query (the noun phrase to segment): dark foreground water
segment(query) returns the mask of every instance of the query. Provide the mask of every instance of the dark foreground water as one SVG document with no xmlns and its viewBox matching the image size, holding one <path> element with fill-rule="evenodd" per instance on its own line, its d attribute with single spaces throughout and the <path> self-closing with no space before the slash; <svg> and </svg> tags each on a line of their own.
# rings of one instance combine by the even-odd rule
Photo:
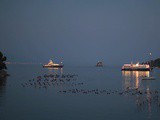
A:
<svg viewBox="0 0 160 120">
<path fill-rule="evenodd" d="M 101 68 L 91 67 L 64 67 L 63 70 L 45 69 L 40 66 L 42 65 L 8 65 L 8 72 L 10 75 L 9 77 L 0 81 L 0 120 L 120 120 L 160 120 L 160 69 L 155 69 L 152 73 L 146 72 L 121 72 L 120 67 L 105 67 Z M 157 78 L 154 80 L 142 80 L 142 76 L 149 76 L 149 74 Z"/>
</svg>

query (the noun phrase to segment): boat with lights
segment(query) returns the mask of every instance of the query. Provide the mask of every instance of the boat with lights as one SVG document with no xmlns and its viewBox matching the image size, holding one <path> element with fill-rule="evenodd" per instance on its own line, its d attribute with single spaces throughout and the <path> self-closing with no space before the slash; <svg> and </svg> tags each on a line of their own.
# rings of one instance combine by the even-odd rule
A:
<svg viewBox="0 0 160 120">
<path fill-rule="evenodd" d="M 150 71 L 151 69 L 149 65 L 147 64 L 139 64 L 139 62 L 136 64 L 132 64 L 134 63 L 129 64 L 125 64 L 123 65 L 121 70 L 124 71 Z"/>
<path fill-rule="evenodd" d="M 51 59 L 48 64 L 43 65 L 43 67 L 48 68 L 61 68 L 65 65 L 63 65 L 62 62 L 59 64 L 54 63 Z"/>
</svg>

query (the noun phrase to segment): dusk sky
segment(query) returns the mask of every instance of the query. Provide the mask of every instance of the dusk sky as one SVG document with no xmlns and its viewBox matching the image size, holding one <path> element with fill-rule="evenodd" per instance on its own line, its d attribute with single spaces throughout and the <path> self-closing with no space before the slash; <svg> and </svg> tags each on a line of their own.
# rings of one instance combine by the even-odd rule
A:
<svg viewBox="0 0 160 120">
<path fill-rule="evenodd" d="M 160 57 L 160 0 L 0 0 L 0 49 L 7 57 L 10 62 L 26 62 L 47 63 L 49 59 L 54 59 L 52 60 L 59 63 L 62 58 L 64 65 L 95 65 L 98 60 L 103 60 L 106 66 L 109 65 L 123 65 L 124 63 L 137 62 L 137 61 L 141 62 L 149 60 L 149 54 L 151 51 L 153 59 Z"/>
</svg>

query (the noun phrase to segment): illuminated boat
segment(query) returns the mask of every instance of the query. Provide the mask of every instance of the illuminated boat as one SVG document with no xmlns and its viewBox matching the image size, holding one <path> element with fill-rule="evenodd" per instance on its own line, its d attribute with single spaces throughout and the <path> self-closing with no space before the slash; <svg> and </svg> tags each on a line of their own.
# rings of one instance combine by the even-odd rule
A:
<svg viewBox="0 0 160 120">
<path fill-rule="evenodd" d="M 48 68 L 62 68 L 64 66 L 61 61 L 61 64 L 58 64 L 54 63 L 51 59 L 48 64 L 43 65 L 43 67 Z"/>
<path fill-rule="evenodd" d="M 96 65 L 96 67 L 103 67 L 103 62 L 102 61 L 98 61 Z"/>
<path fill-rule="evenodd" d="M 138 64 L 140 63 L 135 64 L 131 63 L 132 64 L 125 64 L 123 65 L 121 70 L 124 71 L 150 71 L 151 69 L 149 65 L 147 64 Z"/>
</svg>

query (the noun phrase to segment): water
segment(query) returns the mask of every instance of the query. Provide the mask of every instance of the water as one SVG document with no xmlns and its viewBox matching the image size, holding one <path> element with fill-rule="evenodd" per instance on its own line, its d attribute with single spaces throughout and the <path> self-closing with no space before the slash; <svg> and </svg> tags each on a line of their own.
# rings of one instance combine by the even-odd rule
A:
<svg viewBox="0 0 160 120">
<path fill-rule="evenodd" d="M 121 72 L 120 67 L 105 67 L 101 68 L 91 67 L 64 67 L 63 70 L 46 69 L 39 65 L 8 65 L 8 72 L 10 75 L 7 79 L 1 80 L 0 87 L 0 120 L 10 120 L 14 119 L 19 120 L 29 120 L 33 119 L 44 120 L 69 120 L 73 119 L 78 120 L 90 120 L 88 119 L 97 120 L 115 120 L 119 119 L 128 120 L 128 119 L 133 120 L 137 119 L 138 120 L 146 119 L 151 120 L 159 120 L 160 118 L 160 69 L 155 69 L 152 73 L 146 72 Z M 151 76 L 151 75 L 156 77 L 156 80 L 151 80 L 147 81 L 141 80 L 143 76 Z M 57 79 L 54 79 L 56 75 L 59 75 Z M 66 78 L 61 78 L 63 76 L 64 74 Z M 46 75 L 46 78 L 43 76 Z M 66 76 L 69 75 L 68 78 Z M 38 78 L 38 76 L 42 76 Z"/>
</svg>

